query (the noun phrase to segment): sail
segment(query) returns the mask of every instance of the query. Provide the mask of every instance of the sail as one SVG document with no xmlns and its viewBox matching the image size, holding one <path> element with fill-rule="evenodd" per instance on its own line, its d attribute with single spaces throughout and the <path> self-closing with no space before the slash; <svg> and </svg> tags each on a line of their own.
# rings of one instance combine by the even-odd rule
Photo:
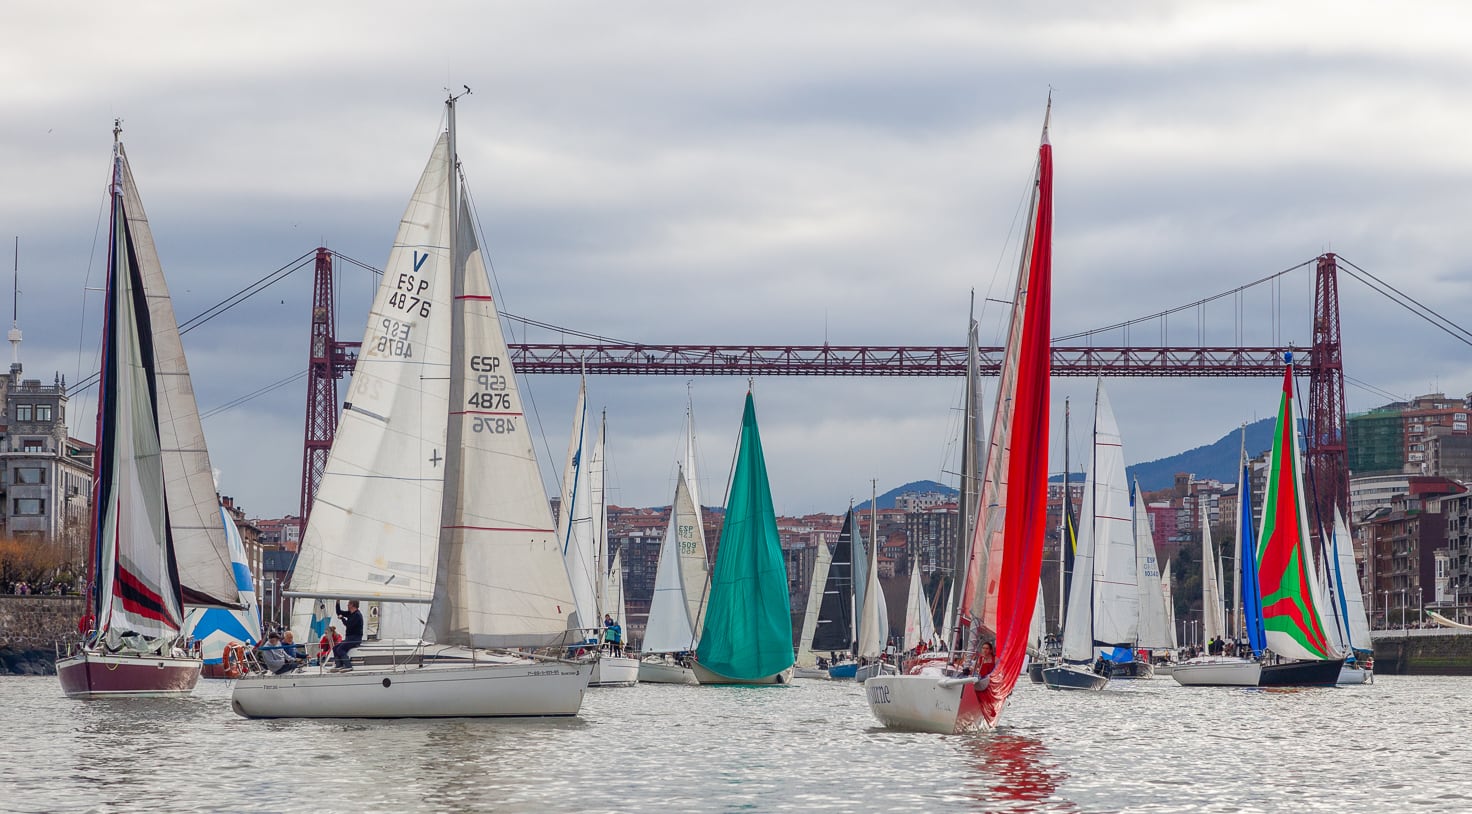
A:
<svg viewBox="0 0 1472 814">
<path fill-rule="evenodd" d="M 1341 615 L 1346 623 L 1349 645 L 1354 651 L 1368 652 L 1373 649 L 1367 613 L 1365 607 L 1354 556 L 1352 538 L 1345 520 L 1336 506 L 1334 517 L 1334 528 L 1332 545 L 1335 555 L 1335 576 Z"/>
<path fill-rule="evenodd" d="M 446 437 L 451 346 L 451 217 L 448 194 L 449 138 L 440 136 L 402 218 L 370 312 L 354 374 L 291 577 L 293 594 L 338 599 L 428 601 L 433 593 L 447 459 L 451 456 Z M 316 601 L 304 597 L 296 603 L 292 625 L 299 636 L 305 635 Z"/>
<path fill-rule="evenodd" d="M 1212 538 L 1207 506 L 1203 503 L 1201 507 L 1202 551 L 1202 581 L 1203 633 L 1204 641 L 1209 642 L 1227 633 L 1226 629 L 1223 593 L 1219 581 L 1219 565 Z"/>
<path fill-rule="evenodd" d="M 222 659 L 224 647 L 233 640 L 250 646 L 262 641 L 260 613 L 243 541 L 233 519 L 222 505 L 217 511 L 230 555 L 239 609 L 199 606 L 189 607 L 185 627 L 187 637 L 198 644 L 203 661 L 207 664 L 219 663 Z"/>
<path fill-rule="evenodd" d="M 440 540 L 436 585 L 425 638 L 439 643 L 477 647 L 537 647 L 559 642 L 568 626 L 573 596 L 554 530 L 547 498 L 509 354 L 466 201 L 461 196 L 455 255 L 456 316 L 450 380 L 451 416 L 445 465 L 444 528 Z"/>
<path fill-rule="evenodd" d="M 154 331 L 139 243 L 152 240 L 148 233 L 135 234 L 134 228 L 146 222 L 140 210 L 135 217 L 127 208 L 131 195 L 122 189 L 132 183 L 120 143 L 115 148 L 109 256 L 98 409 L 90 573 L 95 629 L 114 649 L 122 646 L 124 636 L 135 635 L 151 640 L 148 650 L 177 635 L 184 621 L 182 594 L 166 509 L 165 486 L 152 342 Z"/>
<path fill-rule="evenodd" d="M 1298 448 L 1296 413 L 1292 400 L 1293 373 L 1291 359 L 1286 364 L 1257 545 L 1257 563 L 1264 623 L 1268 648 L 1286 658 L 1316 660 L 1338 658 L 1327 637 L 1312 573 L 1306 506 L 1303 496 L 1301 458 Z"/>
<path fill-rule="evenodd" d="M 1162 590 L 1161 574 L 1153 541 L 1153 536 L 1143 497 L 1137 481 L 1134 486 L 1134 530 L 1136 542 L 1136 564 L 1139 612 L 1139 623 L 1136 646 L 1145 649 L 1171 649 L 1174 645 L 1166 610 L 1165 600 Z"/>
<path fill-rule="evenodd" d="M 776 675 L 794 663 L 790 607 L 786 575 L 752 396 L 748 392 L 744 409 L 742 427 L 705 619 L 696 657 L 704 667 L 728 678 L 755 679 Z"/>
<path fill-rule="evenodd" d="M 1137 544 L 1119 429 L 1101 380 L 1097 385 L 1093 448 L 1085 497 L 1092 509 L 1086 530 L 1093 534 L 1095 580 L 1093 637 L 1097 646 L 1132 647 L 1138 637 L 1138 621 L 1140 613 L 1137 567 Z"/>
<path fill-rule="evenodd" d="M 692 503 L 694 507 L 694 516 L 697 527 L 701 530 L 700 535 L 703 542 L 703 513 L 697 465 L 696 446 L 693 413 L 693 405 L 687 402 L 686 437 L 684 468 L 684 474 Z"/>
<path fill-rule="evenodd" d="M 850 505 L 849 516 L 852 522 L 846 521 L 846 526 L 852 527 L 851 542 L 852 556 L 851 561 L 853 602 L 854 638 L 855 647 L 862 636 L 862 620 L 869 583 L 869 575 L 871 560 L 869 549 L 861 530 L 861 525 L 855 510 Z"/>
<path fill-rule="evenodd" d="M 624 590 L 623 570 L 620 551 L 615 552 L 611 560 L 610 567 L 604 578 L 603 606 L 606 613 L 610 614 L 619 625 L 628 626 L 627 605 Z"/>
<path fill-rule="evenodd" d="M 964 589 L 965 574 L 978 521 L 978 505 L 984 441 L 986 437 L 982 412 L 983 394 L 980 370 L 979 325 L 974 317 L 969 319 L 965 389 L 963 400 L 961 461 L 958 504 L 959 519 L 947 592 L 946 611 L 942 621 L 942 629 L 951 643 L 956 643 L 959 637 L 957 610 L 961 603 L 960 594 Z"/>
<path fill-rule="evenodd" d="M 1040 584 L 1032 615 L 1029 631 L 1029 646 L 1037 658 L 1045 656 L 1044 647 L 1045 633 L 1045 609 L 1042 590 Z"/>
<path fill-rule="evenodd" d="M 576 613 L 574 627 L 586 629 L 601 627 L 601 617 L 598 611 L 595 558 L 593 484 L 591 479 L 593 436 L 587 421 L 586 398 L 586 381 L 582 380 L 580 387 L 571 430 L 562 485 L 562 498 L 559 504 L 557 529 L 564 563 L 572 589 Z"/>
<path fill-rule="evenodd" d="M 162 268 L 132 172 L 120 145 L 123 207 L 130 239 L 129 247 L 149 314 L 151 370 L 169 527 L 183 600 L 191 605 L 241 607 L 232 570 L 230 552 L 225 532 L 218 520 L 220 504 L 186 359 Z"/>
<path fill-rule="evenodd" d="M 876 658 L 885 651 L 888 641 L 888 613 L 886 600 L 880 583 L 877 556 L 877 541 L 871 539 L 863 603 L 858 618 L 858 656 L 868 658 Z M 875 523 L 871 519 L 871 529 Z"/>
<path fill-rule="evenodd" d="M 813 571 L 811 575 L 802 628 L 799 638 L 799 644 L 796 664 L 807 668 L 816 665 L 816 659 L 812 645 L 817 629 L 818 620 L 828 574 L 832 560 L 832 555 L 828 545 L 820 541 L 817 546 Z"/>
<path fill-rule="evenodd" d="M 1168 648 L 1173 650 L 1178 647 L 1178 639 L 1176 633 L 1176 618 L 1174 609 L 1170 561 L 1167 561 L 1162 572 L 1161 590 L 1166 612 L 1166 628 L 1168 632 Z"/>
<path fill-rule="evenodd" d="M 1242 591 L 1243 624 L 1251 651 L 1256 656 L 1260 656 L 1266 648 L 1266 638 L 1263 626 L 1260 588 L 1257 576 L 1256 545 L 1253 527 L 1254 502 L 1251 489 L 1250 464 L 1245 454 L 1245 432 L 1238 486 L 1237 536 L 1241 542 L 1244 555 L 1239 560 L 1238 580 Z"/>
<path fill-rule="evenodd" d="M 1333 584 L 1325 558 L 1315 559 L 1315 580 L 1318 596 L 1325 600 L 1319 611 L 1325 622 L 1325 631 L 1331 647 L 1335 652 L 1344 652 L 1348 649 L 1347 644 L 1345 622 L 1340 615 L 1340 605 L 1337 599 L 1337 588 Z"/>
<path fill-rule="evenodd" d="M 982 717 L 988 725 L 996 722 L 1025 662 L 1027 638 L 1040 577 L 1047 511 L 1046 492 L 1051 349 L 1052 156 L 1045 118 L 1022 266 L 1018 274 L 991 433 L 985 477 L 980 492 L 979 512 L 986 514 L 973 543 L 960 617 L 977 620 L 972 634 L 980 634 L 978 627 L 995 631 L 997 664 L 981 697 Z"/>
<path fill-rule="evenodd" d="M 848 653 L 855 647 L 852 555 L 853 551 L 854 517 L 851 511 L 846 515 L 843 527 L 833 548 L 826 578 L 816 628 L 812 642 L 812 649 L 817 652 Z"/>
<path fill-rule="evenodd" d="M 928 643 L 933 639 L 935 631 L 931 607 L 923 588 L 919 568 L 912 566 L 907 599 L 902 649 L 906 651 L 912 650 L 922 642 Z"/>
<path fill-rule="evenodd" d="M 651 602 L 641 649 L 647 653 L 667 653 L 688 651 L 693 648 L 698 636 L 695 624 L 696 614 L 689 597 L 690 586 L 684 578 L 683 550 L 688 545 L 693 548 L 693 502 L 690 497 L 687 483 L 682 469 L 677 476 L 676 489 L 666 533 L 661 545 Z M 704 544 L 700 548 L 699 569 L 700 582 L 694 587 L 697 604 L 706 591 L 704 560 Z"/>
</svg>

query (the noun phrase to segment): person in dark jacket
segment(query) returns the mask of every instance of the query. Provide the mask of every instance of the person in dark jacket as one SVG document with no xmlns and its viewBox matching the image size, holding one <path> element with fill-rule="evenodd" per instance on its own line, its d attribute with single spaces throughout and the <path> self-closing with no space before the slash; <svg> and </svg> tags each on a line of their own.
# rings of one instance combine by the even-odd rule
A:
<svg viewBox="0 0 1472 814">
<path fill-rule="evenodd" d="M 362 644 L 364 620 L 357 600 L 349 600 L 347 610 L 343 610 L 340 602 L 336 603 L 336 614 L 345 626 L 343 640 L 334 646 L 333 653 L 337 665 L 332 671 L 352 671 L 350 651 Z"/>
</svg>

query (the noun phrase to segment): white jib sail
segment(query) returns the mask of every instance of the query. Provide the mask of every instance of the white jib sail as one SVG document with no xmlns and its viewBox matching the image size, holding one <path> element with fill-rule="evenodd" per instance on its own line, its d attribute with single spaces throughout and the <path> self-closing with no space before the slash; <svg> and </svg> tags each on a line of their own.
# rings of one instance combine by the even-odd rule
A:
<svg viewBox="0 0 1472 814">
<path fill-rule="evenodd" d="M 869 553 L 863 605 L 859 617 L 859 657 L 876 658 L 884 651 L 888 640 L 888 614 L 886 602 L 879 580 L 877 556 L 877 544 L 871 544 L 870 548 L 876 550 Z"/>
<path fill-rule="evenodd" d="M 1338 582 L 1344 598 L 1345 614 L 1349 635 L 1349 644 L 1356 650 L 1367 651 L 1372 649 L 1369 624 L 1357 571 L 1351 535 L 1346 522 L 1336 507 L 1334 519 L 1334 546 L 1336 550 L 1338 565 Z"/>
<path fill-rule="evenodd" d="M 1134 503 L 1133 524 L 1136 541 L 1136 553 L 1140 612 L 1137 647 L 1154 650 L 1173 648 L 1173 642 L 1162 587 L 1161 574 L 1153 541 L 1153 536 L 1143 496 L 1137 482 L 1134 487 Z"/>
<path fill-rule="evenodd" d="M 457 364 L 451 371 L 451 393 L 456 395 L 448 438 L 454 442 L 455 465 L 447 467 L 446 516 L 430 632 L 436 642 L 478 647 L 527 647 L 554 644 L 564 636 L 573 608 L 572 591 L 562 559 L 532 439 L 467 203 L 461 198 L 456 256 L 463 265 L 459 269 Z"/>
<path fill-rule="evenodd" d="M 931 642 L 935 633 L 932 613 L 925 595 L 918 567 L 912 567 L 907 600 L 903 646 L 903 650 L 910 651 L 922 642 Z"/>
<path fill-rule="evenodd" d="M 222 605 L 239 605 L 226 535 L 218 521 L 219 505 L 214 478 L 188 368 L 163 271 L 151 233 L 151 229 L 125 156 L 122 162 L 124 206 L 150 319 L 159 441 L 169 521 L 179 582 L 185 589 L 211 598 Z"/>
<path fill-rule="evenodd" d="M 822 599 L 832 561 L 832 554 L 826 542 L 819 542 L 809 588 L 795 665 L 803 667 L 811 667 L 816 665 L 816 658 L 812 650 L 812 642 L 816 631 Z"/>
<path fill-rule="evenodd" d="M 1133 518 L 1119 429 L 1101 380 L 1098 386 L 1089 491 L 1094 507 L 1093 528 L 1095 535 L 1094 559 L 1095 578 L 1094 641 L 1120 646 L 1132 645 L 1138 639 L 1139 601 L 1136 543 Z"/>
<path fill-rule="evenodd" d="M 689 527 L 693 511 L 687 483 L 682 472 L 677 475 L 676 490 L 666 534 L 662 542 L 648 617 L 641 649 L 647 653 L 668 653 L 692 650 L 698 640 L 697 631 L 693 622 L 699 607 L 692 608 L 688 594 L 690 587 L 684 577 L 685 566 L 683 550 L 692 531 Z M 706 590 L 704 578 L 695 587 L 697 604 Z M 704 564 L 703 545 L 700 563 Z"/>
<path fill-rule="evenodd" d="M 1174 650 L 1178 645 L 1176 630 L 1175 616 L 1171 583 L 1171 563 L 1167 561 L 1162 572 L 1161 586 L 1162 596 L 1166 612 L 1166 626 L 1168 633 L 1168 648 Z"/>
</svg>

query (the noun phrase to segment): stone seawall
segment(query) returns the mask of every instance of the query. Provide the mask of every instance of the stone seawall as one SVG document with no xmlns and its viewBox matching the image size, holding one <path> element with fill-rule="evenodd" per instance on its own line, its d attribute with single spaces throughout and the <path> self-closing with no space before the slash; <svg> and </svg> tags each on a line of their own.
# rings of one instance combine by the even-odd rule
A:
<svg viewBox="0 0 1472 814">
<path fill-rule="evenodd" d="M 76 624 L 83 611 L 83 599 L 79 596 L 0 596 L 0 675 L 12 674 L 29 675 L 54 673 L 55 649 L 58 643 L 77 640 Z"/>
<path fill-rule="evenodd" d="M 1422 675 L 1472 675 L 1472 631 L 1432 630 L 1416 629 L 1407 631 L 1376 631 L 1373 635 L 1375 672 L 1379 674 Z"/>
</svg>

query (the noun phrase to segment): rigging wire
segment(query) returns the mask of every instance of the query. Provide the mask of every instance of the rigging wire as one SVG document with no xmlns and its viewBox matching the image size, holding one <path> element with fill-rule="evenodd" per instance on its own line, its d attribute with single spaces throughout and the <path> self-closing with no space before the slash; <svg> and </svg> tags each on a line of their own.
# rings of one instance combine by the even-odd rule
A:
<svg viewBox="0 0 1472 814">
<path fill-rule="evenodd" d="M 1429 323 L 1461 342 L 1472 346 L 1472 331 L 1469 331 L 1423 303 L 1406 294 L 1378 277 L 1339 256 L 1338 259 L 1349 275 Z"/>
</svg>

